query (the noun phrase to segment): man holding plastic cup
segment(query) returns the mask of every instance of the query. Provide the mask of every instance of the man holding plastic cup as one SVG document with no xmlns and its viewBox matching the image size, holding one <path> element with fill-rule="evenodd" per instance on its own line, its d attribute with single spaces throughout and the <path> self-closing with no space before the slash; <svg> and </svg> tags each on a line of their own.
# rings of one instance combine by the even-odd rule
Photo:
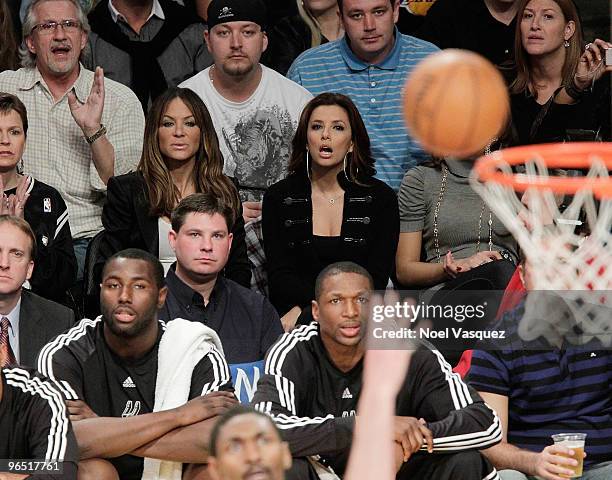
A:
<svg viewBox="0 0 612 480">
<path fill-rule="evenodd" d="M 524 480 L 528 479 L 559 480 L 570 478 L 580 478 L 584 480 L 612 480 L 612 352 L 594 339 L 582 345 L 575 345 L 568 341 L 550 344 L 542 337 L 527 342 L 519 337 L 517 327 L 524 314 L 524 300 L 516 309 L 506 314 L 494 328 L 506 332 L 505 339 L 493 344 L 484 344 L 473 352 L 469 374 L 469 383 L 498 414 L 504 432 L 502 442 L 482 452 L 497 469 L 502 480 Z M 584 459 L 584 471 L 580 477 L 575 472 L 579 470 Z M 582 441 L 576 444 L 577 434 L 583 434 Z M 587 455 L 578 456 L 582 446 Z"/>
</svg>

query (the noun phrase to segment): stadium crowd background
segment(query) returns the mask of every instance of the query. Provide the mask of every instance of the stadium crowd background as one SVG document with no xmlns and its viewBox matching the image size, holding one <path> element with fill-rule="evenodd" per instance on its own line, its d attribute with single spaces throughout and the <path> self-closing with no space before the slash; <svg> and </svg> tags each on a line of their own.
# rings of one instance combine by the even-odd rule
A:
<svg viewBox="0 0 612 480">
<path fill-rule="evenodd" d="M 516 240 L 468 184 L 470 169 L 479 152 L 466 159 L 432 158 L 405 129 L 401 89 L 418 62 L 442 48 L 470 48 L 492 61 L 507 81 L 512 111 L 506 129 L 486 147 L 490 150 L 536 143 L 611 141 L 611 75 L 602 58 L 609 49 L 611 8 L 606 0 L 434 0 L 426 15 L 412 15 L 409 3 L 396 0 L 100 0 L 94 4 L 72 0 L 0 0 L 0 368 L 0 458 L 62 460 L 65 472 L 44 478 L 237 478 L 261 472 L 264 478 L 306 479 L 343 477 L 350 453 L 360 395 L 372 392 L 362 379 L 368 298 L 372 290 L 411 289 L 429 293 L 434 303 L 450 291 L 524 292 L 524 260 Z M 397 394 L 392 440 L 389 444 L 398 478 L 556 480 L 574 460 L 559 460 L 569 449 L 550 445 L 552 432 L 588 432 L 583 479 L 612 479 L 612 355 L 591 345 L 538 352 L 472 343 L 462 351 L 447 351 L 440 345 L 421 345 L 392 396 L 382 384 L 383 400 Z M 502 304 L 509 333 L 524 307 L 520 300 Z M 502 296 L 483 294 L 492 305 L 499 306 Z M 235 407 L 236 402 L 251 403 L 255 409 Z"/>
</svg>

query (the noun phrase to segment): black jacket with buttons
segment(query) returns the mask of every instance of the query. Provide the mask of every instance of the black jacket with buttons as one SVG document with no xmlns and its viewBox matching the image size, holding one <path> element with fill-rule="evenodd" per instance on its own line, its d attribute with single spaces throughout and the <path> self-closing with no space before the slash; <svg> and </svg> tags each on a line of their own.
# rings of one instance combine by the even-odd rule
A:
<svg viewBox="0 0 612 480">
<path fill-rule="evenodd" d="M 295 306 L 306 307 L 314 297 L 314 286 L 317 275 L 327 264 L 320 259 L 313 245 L 311 189 L 309 177 L 301 173 L 291 175 L 270 187 L 264 195 L 262 213 L 264 248 L 266 257 L 270 299 L 281 316 Z M 338 176 L 338 182 L 345 191 L 341 235 L 341 246 L 338 250 L 336 261 L 353 261 L 367 269 L 373 278 L 376 289 L 385 289 L 392 271 L 399 235 L 399 214 L 396 193 L 383 182 L 374 178 L 367 178 L 365 186 L 349 182 L 341 171 Z"/>
</svg>

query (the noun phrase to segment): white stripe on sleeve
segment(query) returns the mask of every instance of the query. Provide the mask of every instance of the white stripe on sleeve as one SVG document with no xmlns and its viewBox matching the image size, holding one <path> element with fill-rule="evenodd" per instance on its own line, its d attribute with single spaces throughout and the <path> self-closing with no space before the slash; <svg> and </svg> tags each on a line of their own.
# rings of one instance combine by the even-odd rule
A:
<svg viewBox="0 0 612 480">
<path fill-rule="evenodd" d="M 63 347 L 87 334 L 87 328 L 94 328 L 98 323 L 102 321 L 102 317 L 100 316 L 94 320 L 84 319 L 65 333 L 60 335 L 46 345 L 42 348 L 38 358 L 38 370 L 44 375 L 55 381 L 57 386 L 61 389 L 62 393 L 70 400 L 74 400 L 78 399 L 75 394 L 74 390 L 71 388 L 68 389 L 61 383 L 55 378 L 53 368 L 53 355 Z"/>
<path fill-rule="evenodd" d="M 47 402 L 51 411 L 51 422 L 49 432 L 47 439 L 47 447 L 45 459 L 62 461 L 64 457 L 67 445 L 67 438 L 69 423 L 63 398 L 60 392 L 55 389 L 52 384 L 37 377 L 31 377 L 28 371 L 18 368 L 4 369 L 5 377 L 8 385 L 18 388 L 24 392 L 39 396 Z"/>
</svg>

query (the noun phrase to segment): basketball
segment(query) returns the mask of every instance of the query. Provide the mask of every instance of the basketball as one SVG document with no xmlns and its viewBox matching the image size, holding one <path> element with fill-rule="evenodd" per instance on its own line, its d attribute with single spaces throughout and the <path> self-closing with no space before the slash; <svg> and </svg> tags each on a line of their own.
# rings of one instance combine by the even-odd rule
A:
<svg viewBox="0 0 612 480">
<path fill-rule="evenodd" d="M 425 16 L 430 8 L 436 0 L 408 0 L 404 3 L 403 1 L 401 5 L 406 7 L 411 14 L 421 16 Z"/>
<path fill-rule="evenodd" d="M 404 115 L 409 131 L 421 144 L 424 149 L 435 156 L 444 157 L 465 158 L 478 153 L 494 138 L 499 136 L 505 127 L 509 113 L 509 97 L 504 80 L 494 65 L 483 57 L 475 53 L 457 49 L 448 49 L 429 56 L 417 65 L 408 78 L 404 89 L 403 102 Z"/>
</svg>

